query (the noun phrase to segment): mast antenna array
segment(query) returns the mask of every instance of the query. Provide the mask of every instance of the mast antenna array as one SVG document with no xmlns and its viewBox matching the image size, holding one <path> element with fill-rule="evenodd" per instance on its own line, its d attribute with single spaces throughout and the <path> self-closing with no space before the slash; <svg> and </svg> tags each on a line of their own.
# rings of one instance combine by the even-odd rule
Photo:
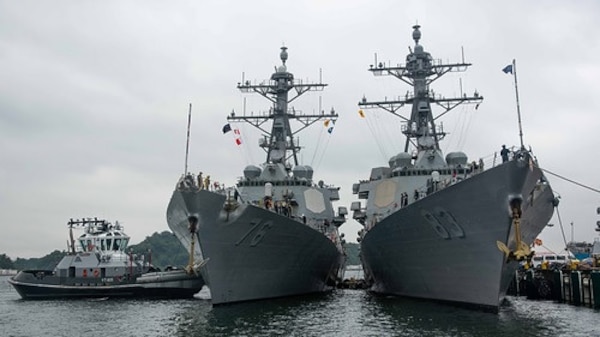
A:
<svg viewBox="0 0 600 337">
<path fill-rule="evenodd" d="M 281 47 L 280 58 L 283 64 L 275 67 L 275 71 L 268 82 L 259 84 L 252 84 L 247 80 L 237 84 L 237 88 L 244 93 L 257 93 L 274 103 L 268 112 L 261 115 L 244 115 L 238 116 L 232 112 L 226 120 L 235 122 L 244 121 L 254 126 L 265 134 L 265 140 L 260 145 L 267 154 L 267 163 L 284 162 L 293 157 L 295 165 L 299 164 L 297 156 L 300 146 L 295 141 L 293 136 L 307 127 L 322 119 L 331 119 L 334 123 L 338 116 L 334 111 L 327 115 L 320 111 L 316 114 L 298 114 L 293 108 L 289 110 L 287 105 L 303 94 L 309 91 L 321 91 L 328 85 L 322 83 L 322 72 L 319 73 L 319 83 L 304 83 L 294 80 L 294 75 L 287 71 L 286 62 L 288 58 L 287 47 Z M 304 125 L 293 132 L 288 121 L 293 118 Z M 261 126 L 269 120 L 273 120 L 272 130 L 267 130 Z"/>
</svg>

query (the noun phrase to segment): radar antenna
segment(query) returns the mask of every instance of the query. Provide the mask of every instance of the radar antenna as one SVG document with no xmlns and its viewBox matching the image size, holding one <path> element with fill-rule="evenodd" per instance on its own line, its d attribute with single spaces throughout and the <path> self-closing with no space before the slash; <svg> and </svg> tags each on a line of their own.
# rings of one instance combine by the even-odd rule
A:
<svg viewBox="0 0 600 337">
<path fill-rule="evenodd" d="M 266 163 L 284 163 L 293 157 L 294 164 L 298 166 L 298 154 L 300 147 L 294 139 L 294 135 L 321 119 L 329 119 L 335 122 L 338 116 L 335 112 L 326 115 L 322 112 L 318 114 L 306 114 L 298 113 L 293 109 L 288 109 L 288 104 L 303 94 L 309 91 L 322 91 L 327 84 L 319 83 L 306 83 L 296 82 L 292 73 L 288 72 L 286 64 L 288 57 L 287 47 L 281 47 L 280 57 L 282 64 L 276 68 L 267 84 L 252 84 L 247 80 L 237 84 L 237 88 L 244 93 L 253 92 L 261 95 L 273 103 L 272 108 L 266 113 L 260 116 L 246 115 L 238 116 L 232 113 L 227 119 L 234 122 L 245 121 L 265 133 L 264 137 L 260 144 L 267 154 Z M 303 126 L 293 132 L 290 126 L 290 118 L 299 121 Z M 270 131 L 262 127 L 268 120 L 273 120 L 272 127 Z M 289 97 L 291 91 L 293 96 Z"/>
</svg>

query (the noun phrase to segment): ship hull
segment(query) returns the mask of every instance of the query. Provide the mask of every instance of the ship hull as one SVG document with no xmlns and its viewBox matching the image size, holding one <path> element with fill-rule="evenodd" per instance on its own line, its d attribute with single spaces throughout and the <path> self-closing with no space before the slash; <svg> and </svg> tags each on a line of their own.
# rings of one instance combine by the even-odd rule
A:
<svg viewBox="0 0 600 337">
<path fill-rule="evenodd" d="M 497 247 L 496 241 L 504 243 L 511 249 L 516 249 L 515 234 L 509 203 L 515 198 L 522 198 L 521 236 L 524 242 L 529 245 L 546 225 L 553 212 L 553 194 L 548 184 L 541 187 L 536 184 L 542 174 L 541 170 L 522 160 L 516 160 L 493 168 L 427 196 L 387 216 L 366 233 L 361 242 L 361 257 L 368 281 L 372 282 L 371 290 L 380 293 L 451 302 L 497 310 L 502 299 L 518 266 L 518 262 L 507 260 L 504 254 Z"/>
<path fill-rule="evenodd" d="M 132 281 L 120 281 L 114 278 L 107 278 L 77 277 L 69 278 L 50 275 L 51 272 L 30 272 L 24 271 L 9 279 L 9 283 L 14 287 L 22 298 L 28 300 L 59 299 L 94 298 L 108 297 L 113 298 L 191 298 L 202 289 L 204 283 L 201 277 L 187 275 L 184 270 L 177 271 L 154 272 L 141 275 Z"/>
<path fill-rule="evenodd" d="M 187 251 L 192 253 L 194 257 L 194 263 L 201 263 L 204 259 L 197 233 L 190 234 L 188 217 L 192 215 L 198 218 L 198 223 L 203 224 L 215 221 L 218 217 L 226 198 L 224 195 L 211 192 L 207 190 L 186 191 L 176 190 L 172 195 L 167 210 L 167 222 L 169 227 Z M 192 237 L 195 241 L 192 249 Z"/>
<path fill-rule="evenodd" d="M 205 262 L 202 268 L 202 273 L 211 291 L 211 300 L 214 305 L 323 292 L 333 289 L 328 284 L 328 280 L 335 279 L 341 263 L 340 254 L 332 240 L 318 231 L 298 221 L 258 206 L 243 204 L 229 212 L 223 210 L 224 196 L 211 192 L 202 190 L 194 192 L 175 191 L 167 212 L 167 220 L 172 231 L 186 232 L 188 215 L 198 216 L 198 226 L 197 239 Z"/>
</svg>

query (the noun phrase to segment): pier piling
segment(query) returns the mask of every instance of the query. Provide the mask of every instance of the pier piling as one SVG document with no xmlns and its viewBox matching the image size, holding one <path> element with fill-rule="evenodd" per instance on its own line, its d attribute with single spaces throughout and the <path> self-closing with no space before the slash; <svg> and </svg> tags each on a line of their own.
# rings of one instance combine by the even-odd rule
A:
<svg viewBox="0 0 600 337">
<path fill-rule="evenodd" d="M 556 302 L 569 304 L 577 306 L 585 306 L 600 310 L 600 270 L 543 270 L 539 269 L 535 270 L 530 269 L 517 271 L 514 283 L 510 288 L 511 290 L 510 295 L 521 296 L 525 295 L 528 299 L 535 300 L 552 300 Z"/>
</svg>

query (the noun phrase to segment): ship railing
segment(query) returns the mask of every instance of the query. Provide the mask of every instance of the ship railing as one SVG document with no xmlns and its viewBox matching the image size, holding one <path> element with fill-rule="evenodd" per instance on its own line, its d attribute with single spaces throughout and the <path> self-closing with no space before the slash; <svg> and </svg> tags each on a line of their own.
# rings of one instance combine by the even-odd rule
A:
<svg viewBox="0 0 600 337">
<path fill-rule="evenodd" d="M 457 183 L 470 178 L 490 168 L 496 167 L 503 164 L 498 151 L 493 153 L 493 154 L 480 158 L 479 161 L 474 161 L 468 164 L 464 167 L 459 166 L 455 168 L 451 168 L 452 173 L 452 177 L 447 177 L 438 181 L 433 181 L 430 177 L 425 184 L 415 190 L 413 197 L 408 203 L 411 203 L 431 194 L 444 189 Z M 521 157 L 524 153 L 518 148 L 514 146 L 509 148 L 508 161 L 514 160 Z M 447 175 L 447 171 L 442 173 Z"/>
<path fill-rule="evenodd" d="M 191 173 L 186 174 L 183 174 L 178 181 L 176 185 L 176 189 L 179 190 L 197 190 L 200 188 L 199 187 L 196 183 L 196 181 L 195 176 Z"/>
<path fill-rule="evenodd" d="M 211 191 L 219 193 L 223 193 L 226 189 L 224 184 L 222 184 L 215 180 L 211 181 L 209 174 L 203 178 L 201 174 L 195 175 L 192 173 L 188 173 L 186 174 L 182 174 L 176 185 L 176 189 L 179 190 L 196 191 L 205 189 Z"/>
<path fill-rule="evenodd" d="M 252 186 L 254 187 L 259 186 L 263 186 L 267 183 L 270 183 L 274 186 L 303 186 L 312 187 L 316 186 L 310 179 L 293 177 L 294 178 L 286 178 L 282 180 L 271 180 L 243 178 L 238 178 L 237 186 Z M 323 187 L 332 188 L 336 186 L 330 185 L 325 184 Z"/>
<path fill-rule="evenodd" d="M 305 224 L 315 230 L 325 234 L 332 231 L 332 227 L 334 227 L 334 225 L 330 223 L 327 219 L 315 219 L 315 221 L 310 221 Z M 302 221 L 301 217 L 300 220 Z"/>
<path fill-rule="evenodd" d="M 514 160 L 522 157 L 524 153 L 528 154 L 535 160 L 535 159 L 530 148 L 529 150 L 516 146 L 512 146 L 507 148 L 509 150 L 508 157 L 508 161 Z M 492 154 L 487 156 L 488 160 L 490 163 L 490 167 L 495 167 L 504 163 L 501 156 L 500 151 L 497 151 Z"/>
<path fill-rule="evenodd" d="M 105 262 L 125 262 L 129 260 L 129 255 L 124 253 L 117 253 L 111 252 L 113 253 L 104 254 L 102 255 L 101 260 Z"/>
<path fill-rule="evenodd" d="M 429 178 L 422 186 L 415 189 L 414 193 L 408 195 L 408 200 L 401 206 L 403 207 L 407 205 L 455 184 L 468 179 L 484 171 L 485 169 L 485 162 L 481 160 L 478 162 L 473 162 L 466 165 L 466 167 L 459 167 L 452 170 L 451 176 L 446 175 L 445 177 L 438 180 L 433 180 L 433 178 Z"/>
<path fill-rule="evenodd" d="M 391 176 L 405 176 L 418 175 L 423 176 L 430 175 L 434 171 L 438 171 L 443 177 L 436 181 L 430 178 L 424 184 L 417 188 L 411 193 L 406 192 L 407 195 L 402 198 L 399 203 L 393 204 L 387 213 L 377 213 L 367 217 L 371 220 L 366 220 L 365 209 L 361 209 L 360 213 L 354 212 L 365 220 L 365 228 L 367 231 L 374 227 L 377 223 L 397 209 L 405 207 L 433 193 L 435 193 L 455 184 L 470 178 L 490 168 L 498 166 L 502 164 L 501 159 L 499 162 L 499 151 L 484 157 L 483 157 L 464 166 L 460 165 L 446 169 L 440 170 L 428 170 L 411 168 L 392 172 Z M 513 146 L 510 149 L 509 160 L 513 160 L 519 156 L 520 151 Z M 367 183 L 371 180 L 362 180 L 358 183 Z"/>
</svg>

